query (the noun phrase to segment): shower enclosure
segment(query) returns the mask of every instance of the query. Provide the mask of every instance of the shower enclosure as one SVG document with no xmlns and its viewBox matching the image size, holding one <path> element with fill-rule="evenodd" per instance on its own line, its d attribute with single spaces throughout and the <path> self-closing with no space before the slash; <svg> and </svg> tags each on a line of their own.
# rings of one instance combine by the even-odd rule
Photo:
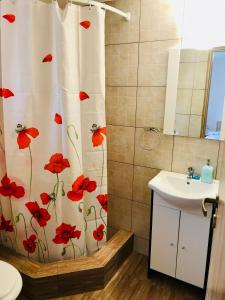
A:
<svg viewBox="0 0 225 300">
<path fill-rule="evenodd" d="M 107 175 L 105 101 L 104 23 L 105 11 L 98 7 L 82 7 L 69 2 L 63 11 L 55 0 L 50 3 L 32 0 L 1 0 L 0 5 L 1 16 L 0 23 L 1 62 L 0 69 L 0 174 L 1 179 L 0 190 L 0 240 L 1 244 L 21 254 L 42 262 L 80 257 L 94 252 L 102 247 L 106 240 L 107 224 Z"/>
</svg>

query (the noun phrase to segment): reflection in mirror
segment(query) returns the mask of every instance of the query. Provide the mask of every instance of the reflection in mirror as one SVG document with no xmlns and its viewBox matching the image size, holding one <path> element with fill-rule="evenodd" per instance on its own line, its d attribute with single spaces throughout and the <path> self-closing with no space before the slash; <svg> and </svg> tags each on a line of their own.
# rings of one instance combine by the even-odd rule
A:
<svg viewBox="0 0 225 300">
<path fill-rule="evenodd" d="M 211 79 L 209 82 L 209 87 L 208 108 L 205 129 L 205 137 L 208 139 L 214 139 L 218 140 L 220 136 L 221 126 L 223 116 L 223 112 L 225 92 L 225 49 L 221 49 L 213 52 L 212 51 L 211 68 Z"/>
<path fill-rule="evenodd" d="M 178 79 L 177 94 L 176 105 L 175 128 L 175 134 L 183 136 L 198 137 L 200 138 L 201 134 L 202 123 L 205 92 L 206 87 L 207 73 L 209 57 L 209 50 L 182 49 L 180 55 L 179 72 Z"/>
<path fill-rule="evenodd" d="M 223 108 L 225 93 L 225 48 L 220 47 L 210 50 L 184 49 L 172 49 L 169 54 L 167 81 L 166 100 L 164 124 L 164 133 L 174 135 L 220 140 L 224 133 L 221 134 L 221 124 L 223 124 Z"/>
</svg>

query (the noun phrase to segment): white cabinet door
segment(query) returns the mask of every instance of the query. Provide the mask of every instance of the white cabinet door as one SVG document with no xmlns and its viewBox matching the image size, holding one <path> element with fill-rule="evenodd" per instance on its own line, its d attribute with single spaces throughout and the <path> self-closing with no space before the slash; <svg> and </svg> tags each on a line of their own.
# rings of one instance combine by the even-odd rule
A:
<svg viewBox="0 0 225 300">
<path fill-rule="evenodd" d="M 207 256 L 208 243 L 210 224 L 210 218 L 205 217 L 187 213 L 181 211 L 180 227 L 178 247 L 176 278 L 184 281 L 199 287 L 203 288 L 204 284 L 205 271 Z"/>
<path fill-rule="evenodd" d="M 178 233 L 179 227 L 179 222 L 180 212 L 181 211 L 157 205 L 153 205 L 152 224 L 151 254 L 150 259 L 150 268 L 168 275 L 175 277 L 176 264 L 177 248 Z"/>
</svg>

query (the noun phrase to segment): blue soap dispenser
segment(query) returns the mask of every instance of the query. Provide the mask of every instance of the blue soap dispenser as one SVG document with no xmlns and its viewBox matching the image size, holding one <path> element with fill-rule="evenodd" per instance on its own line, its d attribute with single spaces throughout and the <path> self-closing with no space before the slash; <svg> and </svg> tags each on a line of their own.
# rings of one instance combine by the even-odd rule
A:
<svg viewBox="0 0 225 300">
<path fill-rule="evenodd" d="M 210 159 L 207 159 L 207 164 L 202 167 L 201 177 L 201 181 L 205 183 L 212 183 L 213 181 L 213 168 L 210 164 Z"/>
</svg>

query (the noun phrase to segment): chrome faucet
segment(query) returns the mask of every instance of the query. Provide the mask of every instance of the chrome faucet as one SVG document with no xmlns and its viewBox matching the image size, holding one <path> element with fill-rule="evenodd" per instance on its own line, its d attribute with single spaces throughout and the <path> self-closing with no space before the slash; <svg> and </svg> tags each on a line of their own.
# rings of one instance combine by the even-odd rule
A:
<svg viewBox="0 0 225 300">
<path fill-rule="evenodd" d="M 188 170 L 187 175 L 187 179 L 192 179 L 194 174 L 194 168 L 193 167 L 189 167 Z"/>
</svg>

